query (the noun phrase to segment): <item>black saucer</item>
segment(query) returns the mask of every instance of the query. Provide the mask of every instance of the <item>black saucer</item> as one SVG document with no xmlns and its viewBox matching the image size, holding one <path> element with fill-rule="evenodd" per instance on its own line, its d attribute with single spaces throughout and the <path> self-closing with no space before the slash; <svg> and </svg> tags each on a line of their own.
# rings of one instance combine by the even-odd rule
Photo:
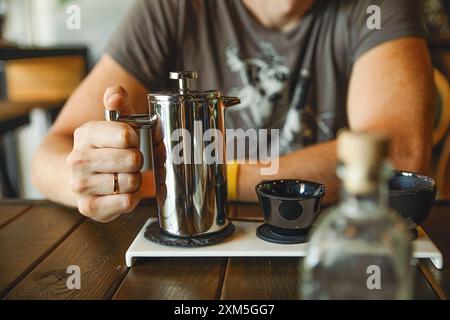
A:
<svg viewBox="0 0 450 320">
<path fill-rule="evenodd" d="M 230 222 L 228 226 L 223 230 L 205 235 L 193 237 L 179 237 L 171 235 L 167 233 L 160 229 L 157 221 L 156 221 L 147 226 L 144 236 L 149 241 L 162 245 L 177 247 L 198 247 L 210 245 L 215 244 L 222 241 L 229 236 L 234 232 L 234 225 Z"/>
<path fill-rule="evenodd" d="M 256 235 L 262 240 L 278 244 L 297 244 L 304 243 L 308 241 L 308 230 L 301 231 L 293 233 L 292 231 L 288 233 L 281 233 L 277 230 L 276 230 L 271 226 L 267 224 L 262 224 L 264 225 L 259 226 L 257 230 Z"/>
</svg>

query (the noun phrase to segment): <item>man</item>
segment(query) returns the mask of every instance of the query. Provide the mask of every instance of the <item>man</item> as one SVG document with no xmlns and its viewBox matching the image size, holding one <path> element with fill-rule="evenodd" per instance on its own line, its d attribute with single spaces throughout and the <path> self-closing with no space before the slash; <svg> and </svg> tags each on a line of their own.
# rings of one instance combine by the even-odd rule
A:
<svg viewBox="0 0 450 320">
<path fill-rule="evenodd" d="M 154 194 L 152 173 L 141 175 L 142 156 L 137 148 L 139 142 L 136 134 L 127 124 L 103 122 L 103 109 L 121 109 L 123 113 L 147 113 L 147 93 L 169 88 L 168 72 L 176 70 L 198 70 L 201 77 L 193 84 L 199 89 L 217 89 L 241 97 L 242 105 L 226 112 L 227 127 L 242 128 L 279 128 L 283 132 L 280 143 L 283 149 L 278 173 L 270 178 L 299 178 L 327 184 L 327 202 L 336 200 L 338 185 L 334 172 L 336 167 L 335 134 L 341 127 L 348 126 L 354 130 L 376 130 L 386 132 L 392 139 L 392 161 L 396 168 L 421 172 L 427 169 L 431 145 L 433 92 L 432 69 L 415 1 L 405 0 L 386 1 L 376 0 L 276 0 L 138 0 L 126 19 L 111 40 L 103 57 L 69 100 L 36 155 L 33 165 L 33 182 L 49 199 L 79 208 L 81 213 L 99 221 L 107 222 L 134 209 L 141 198 L 141 191 L 150 195 Z M 261 179 L 259 164 L 244 164 L 239 166 L 236 189 L 240 200 L 255 200 L 254 187 Z M 294 118 L 291 114 L 293 94 L 299 85 L 299 71 L 306 68 L 311 77 L 306 103 Z M 117 171 L 120 194 L 113 194 L 113 175 Z M 381 17 L 379 27 L 370 12 Z"/>
</svg>

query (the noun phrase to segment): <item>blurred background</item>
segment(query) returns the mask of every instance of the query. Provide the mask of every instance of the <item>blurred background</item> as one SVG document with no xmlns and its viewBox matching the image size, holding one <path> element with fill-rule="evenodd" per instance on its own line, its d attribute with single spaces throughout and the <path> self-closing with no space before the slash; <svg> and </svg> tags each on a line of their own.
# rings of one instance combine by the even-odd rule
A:
<svg viewBox="0 0 450 320">
<path fill-rule="evenodd" d="M 67 98 L 102 54 L 105 45 L 133 1 L 113 0 L 0 0 L 0 145 L 1 197 L 41 198 L 40 194 L 30 183 L 30 164 L 33 153 Z"/>
<path fill-rule="evenodd" d="M 32 155 L 68 97 L 99 58 L 109 38 L 133 1 L 113 0 L 0 0 L 0 198 L 25 198 L 38 199 L 43 197 L 32 186 L 30 180 L 30 166 Z M 450 88 L 448 80 L 450 73 L 450 0 L 423 0 L 423 21 L 427 31 L 429 45 L 435 68 L 435 81 L 439 94 L 433 138 L 434 142 L 433 161 L 430 173 L 438 182 L 439 198 L 450 198 L 450 139 L 449 134 L 450 112 Z"/>
</svg>

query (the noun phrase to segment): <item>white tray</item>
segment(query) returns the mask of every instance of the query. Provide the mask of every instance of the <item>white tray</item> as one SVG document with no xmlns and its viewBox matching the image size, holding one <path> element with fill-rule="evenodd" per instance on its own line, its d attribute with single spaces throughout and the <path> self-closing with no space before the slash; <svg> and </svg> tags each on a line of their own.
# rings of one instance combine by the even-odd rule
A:
<svg viewBox="0 0 450 320">
<path fill-rule="evenodd" d="M 297 244 L 276 244 L 264 241 L 260 239 L 256 236 L 256 229 L 262 222 L 255 222 L 233 221 L 235 228 L 234 234 L 222 242 L 217 244 L 203 247 L 191 248 L 183 248 L 164 246 L 148 241 L 144 236 L 147 225 L 156 220 L 154 218 L 148 220 L 139 233 L 125 254 L 127 268 L 133 265 L 135 258 L 144 257 L 150 258 L 151 257 L 304 257 L 309 243 Z M 413 257 L 420 259 L 429 258 L 437 269 L 443 268 L 443 258 L 441 253 L 421 228 L 419 228 L 419 238 L 413 241 L 414 250 Z"/>
</svg>

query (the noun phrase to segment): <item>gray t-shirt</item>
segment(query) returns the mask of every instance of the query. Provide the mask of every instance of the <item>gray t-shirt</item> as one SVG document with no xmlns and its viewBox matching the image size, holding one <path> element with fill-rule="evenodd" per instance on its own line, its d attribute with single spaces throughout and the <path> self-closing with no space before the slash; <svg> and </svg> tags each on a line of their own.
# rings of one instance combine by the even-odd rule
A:
<svg viewBox="0 0 450 320">
<path fill-rule="evenodd" d="M 318 0 L 294 28 L 287 32 L 273 31 L 259 24 L 246 8 L 242 0 L 137 0 L 129 13 L 108 44 L 106 52 L 152 92 L 173 88 L 168 77 L 170 71 L 181 70 L 198 70 L 199 78 L 192 87 L 201 90 L 218 89 L 226 94 L 238 96 L 242 101 L 240 106 L 228 109 L 226 113 L 226 124 L 228 128 L 277 128 L 281 130 L 281 152 L 285 153 L 311 144 L 333 139 L 339 129 L 347 125 L 346 102 L 347 90 L 353 64 L 363 53 L 384 42 L 402 37 L 423 35 L 418 2 L 409 0 Z M 311 84 L 306 106 L 299 111 L 295 110 L 290 105 L 298 77 L 294 77 L 305 61 L 304 50 L 312 45 L 312 61 L 308 67 L 311 73 Z M 371 16 L 367 7 L 375 5 L 381 10 L 381 29 L 368 28 L 367 21 Z M 312 32 L 315 25 L 318 31 Z"/>
</svg>

